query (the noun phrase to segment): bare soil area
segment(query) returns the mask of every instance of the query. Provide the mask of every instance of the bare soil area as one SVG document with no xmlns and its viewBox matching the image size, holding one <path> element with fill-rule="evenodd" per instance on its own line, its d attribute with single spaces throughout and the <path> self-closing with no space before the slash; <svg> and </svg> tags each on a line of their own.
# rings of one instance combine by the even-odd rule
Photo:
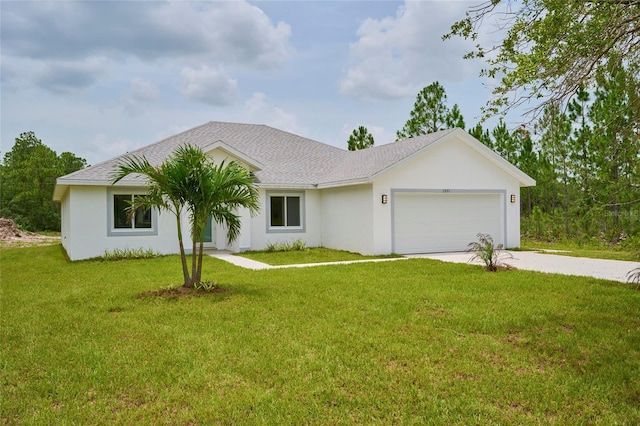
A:
<svg viewBox="0 0 640 426">
<path fill-rule="evenodd" d="M 214 288 L 206 289 L 186 288 L 182 286 L 178 287 L 147 291 L 139 296 L 144 297 L 157 297 L 171 299 L 186 297 L 197 297 L 214 294 L 219 294 L 226 293 L 228 290 L 215 284 Z"/>
<path fill-rule="evenodd" d="M 22 230 L 18 227 L 12 219 L 0 218 L 0 247 L 25 247 L 39 245 L 48 245 L 60 243 L 60 237 L 52 236 L 47 236 Z"/>
</svg>

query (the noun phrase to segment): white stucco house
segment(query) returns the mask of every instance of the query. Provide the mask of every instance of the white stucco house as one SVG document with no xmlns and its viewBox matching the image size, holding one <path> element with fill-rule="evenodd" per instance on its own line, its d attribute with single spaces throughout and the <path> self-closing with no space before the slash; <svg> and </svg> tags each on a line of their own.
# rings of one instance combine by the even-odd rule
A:
<svg viewBox="0 0 640 426">
<path fill-rule="evenodd" d="M 189 144 L 200 147 L 216 161 L 235 160 L 254 174 L 259 188 L 261 212 L 253 217 L 241 210 L 242 230 L 238 239 L 230 246 L 226 243 L 226 232 L 214 223 L 207 231 L 206 239 L 208 247 L 234 251 L 261 250 L 271 243 L 301 240 L 309 247 L 320 246 L 368 254 L 444 252 L 464 250 L 479 232 L 491 234 L 495 242 L 517 248 L 520 243 L 520 188 L 535 185 L 534 180 L 489 149 L 462 129 L 451 129 L 394 143 L 351 152 L 263 125 L 210 122 L 129 153 L 59 178 L 55 188 L 54 199 L 61 202 L 62 222 L 62 243 L 72 261 L 104 255 L 105 250 L 147 248 L 166 254 L 178 252 L 175 217 L 170 213 L 154 211 L 139 214 L 133 221 L 126 220 L 123 209 L 134 194 L 145 194 L 145 180 L 137 176 L 124 179 L 114 186 L 110 184 L 115 165 L 127 154 L 143 156 L 153 164 L 159 164 L 180 145 Z M 183 225 L 188 229 L 186 216 Z"/>
</svg>

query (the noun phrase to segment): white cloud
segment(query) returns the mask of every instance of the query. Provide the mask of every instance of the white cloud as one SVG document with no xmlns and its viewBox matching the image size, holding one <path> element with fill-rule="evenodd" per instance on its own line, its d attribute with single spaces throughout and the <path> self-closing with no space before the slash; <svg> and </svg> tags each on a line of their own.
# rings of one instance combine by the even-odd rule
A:
<svg viewBox="0 0 640 426">
<path fill-rule="evenodd" d="M 282 108 L 269 103 L 265 94 L 256 92 L 245 103 L 245 107 L 249 121 L 257 123 L 264 124 L 289 132 L 301 135 L 308 134 L 308 129 L 299 124 L 297 117 L 294 113 L 289 112 Z"/>
<path fill-rule="evenodd" d="M 124 138 L 112 138 L 102 132 L 101 134 L 96 134 L 92 141 L 91 145 L 93 148 L 92 158 L 97 158 L 101 159 L 108 158 L 112 158 L 132 151 L 144 145 L 144 144 Z"/>
<path fill-rule="evenodd" d="M 178 2 L 166 4 L 153 12 L 153 18 L 160 28 L 180 35 L 190 42 L 196 52 L 216 61 L 222 60 L 228 64 L 238 64 L 261 68 L 272 68 L 278 65 L 288 57 L 292 50 L 289 41 L 291 34 L 291 27 L 282 21 L 274 25 L 266 14 L 256 6 L 243 1 L 225 1 L 223 2 L 199 3 Z"/>
<path fill-rule="evenodd" d="M 291 50 L 289 43 L 292 28 L 282 21 L 274 25 L 261 9 L 244 1 L 226 1 L 222 2 L 14 2 L 3 5 L 2 23 L 3 31 L 3 52 L 7 55 L 49 59 L 82 58 L 99 54 L 134 56 L 143 59 L 183 58 L 192 55 L 223 57 L 229 62 L 251 65 L 271 66 L 276 65 L 286 58 Z"/>
<path fill-rule="evenodd" d="M 98 80 L 100 69 L 84 69 L 77 66 L 98 57 L 108 59 L 109 64 L 115 65 L 134 60 L 143 62 L 155 67 L 171 67 L 178 63 L 183 67 L 196 67 L 202 64 L 215 64 L 231 70 L 249 70 L 258 71 L 275 68 L 288 58 L 293 50 L 290 44 L 291 27 L 285 22 L 273 23 L 261 9 L 245 1 L 184 2 L 10 2 L 3 4 L 0 16 L 2 29 L 2 44 L 1 57 L 3 65 L 28 60 L 44 70 L 36 76 L 31 73 L 6 73 L 3 83 L 16 79 L 33 82 L 46 89 L 59 92 L 71 92 L 91 85 Z"/>
<path fill-rule="evenodd" d="M 187 67 L 182 69 L 183 85 L 182 92 L 187 98 L 207 104 L 219 106 L 228 105 L 234 102 L 238 94 L 237 80 L 232 79 L 221 69 L 214 69 L 207 66 L 202 66 L 198 69 Z"/>
<path fill-rule="evenodd" d="M 252 97 L 245 102 L 245 106 L 247 111 L 250 115 L 254 115 L 267 108 L 268 106 L 266 102 L 266 94 L 257 92 L 252 95 Z"/>
<path fill-rule="evenodd" d="M 42 65 L 39 71 L 35 73 L 35 78 L 36 84 L 42 88 L 58 93 L 76 93 L 91 86 L 98 78 L 104 70 L 105 62 L 105 58 L 96 57 L 92 57 L 83 60 L 65 61 L 53 61 Z"/>
<path fill-rule="evenodd" d="M 150 82 L 144 80 L 140 78 L 134 78 L 131 82 L 130 95 L 133 100 L 139 101 L 143 101 L 147 102 L 157 100 L 159 96 L 159 90 L 157 86 Z"/>
<path fill-rule="evenodd" d="M 443 2 L 405 1 L 404 5 L 398 8 L 395 16 L 381 19 L 366 19 L 360 26 L 357 32 L 358 40 L 350 45 L 350 65 L 340 83 L 341 92 L 350 97 L 361 100 L 386 100 L 415 95 L 419 89 L 445 75 L 447 81 L 459 81 L 478 71 L 476 65 L 463 60 L 462 56 L 470 47 L 468 42 L 458 39 L 443 42 L 440 37 L 448 32 L 450 25 L 464 15 L 465 10 L 469 4 L 465 2 Z"/>
<path fill-rule="evenodd" d="M 160 95 L 159 88 L 154 84 L 138 77 L 135 77 L 130 82 L 130 87 L 128 92 L 119 102 L 126 116 L 132 117 L 136 117 L 149 114 L 149 107 L 158 100 Z"/>
</svg>

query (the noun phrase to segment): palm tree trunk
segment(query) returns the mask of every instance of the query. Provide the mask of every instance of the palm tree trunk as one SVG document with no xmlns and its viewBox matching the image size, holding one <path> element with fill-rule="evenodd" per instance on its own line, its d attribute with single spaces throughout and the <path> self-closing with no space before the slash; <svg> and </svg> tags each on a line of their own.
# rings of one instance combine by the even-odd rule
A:
<svg viewBox="0 0 640 426">
<path fill-rule="evenodd" d="M 197 242 L 195 230 L 192 234 L 192 245 L 191 264 L 192 262 L 191 269 L 191 275 L 187 284 L 185 284 L 185 287 L 189 288 L 193 288 L 195 283 L 196 265 L 197 267 L 196 260 L 196 254 Z"/>
<path fill-rule="evenodd" d="M 193 280 L 194 284 L 201 283 L 201 276 L 203 259 L 204 243 L 204 236 L 206 225 L 206 218 L 201 222 L 199 221 L 195 227 L 198 229 L 198 234 L 199 250 L 197 256 L 197 267 L 193 273 Z"/>
<path fill-rule="evenodd" d="M 192 240 L 191 267 L 191 273 L 189 279 L 187 283 L 185 283 L 184 287 L 189 288 L 194 288 L 195 282 L 196 266 L 197 266 L 196 262 L 197 234 L 196 226 L 192 222 L 192 229 L 191 236 Z"/>
<path fill-rule="evenodd" d="M 184 248 L 182 232 L 181 223 L 181 219 L 179 215 L 176 215 L 177 223 L 177 229 L 179 245 L 181 259 L 183 274 L 184 281 L 183 286 L 187 287 L 189 280 L 189 272 L 186 258 L 186 254 Z"/>
<path fill-rule="evenodd" d="M 204 250 L 203 243 L 203 239 L 201 236 L 199 247 L 198 259 L 198 263 L 197 272 L 195 280 L 196 284 L 201 282 L 201 276 L 203 260 L 203 248 Z M 204 234 L 204 229 L 203 232 Z"/>
</svg>

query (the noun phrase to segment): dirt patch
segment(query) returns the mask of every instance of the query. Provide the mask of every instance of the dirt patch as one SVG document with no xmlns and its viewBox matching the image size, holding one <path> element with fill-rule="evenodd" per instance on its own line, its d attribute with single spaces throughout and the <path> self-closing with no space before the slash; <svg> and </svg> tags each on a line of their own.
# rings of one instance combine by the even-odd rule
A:
<svg viewBox="0 0 640 426">
<path fill-rule="evenodd" d="M 186 297 L 198 297 L 210 295 L 227 293 L 229 290 L 217 285 L 208 289 L 203 289 L 187 288 L 182 286 L 174 288 L 170 288 L 148 291 L 140 294 L 140 297 L 156 297 L 172 299 Z"/>
<path fill-rule="evenodd" d="M 46 245 L 55 244 L 60 242 L 60 237 L 46 236 L 22 230 L 18 227 L 12 219 L 4 218 L 0 218 L 0 247 L 21 247 L 39 245 Z"/>
</svg>

